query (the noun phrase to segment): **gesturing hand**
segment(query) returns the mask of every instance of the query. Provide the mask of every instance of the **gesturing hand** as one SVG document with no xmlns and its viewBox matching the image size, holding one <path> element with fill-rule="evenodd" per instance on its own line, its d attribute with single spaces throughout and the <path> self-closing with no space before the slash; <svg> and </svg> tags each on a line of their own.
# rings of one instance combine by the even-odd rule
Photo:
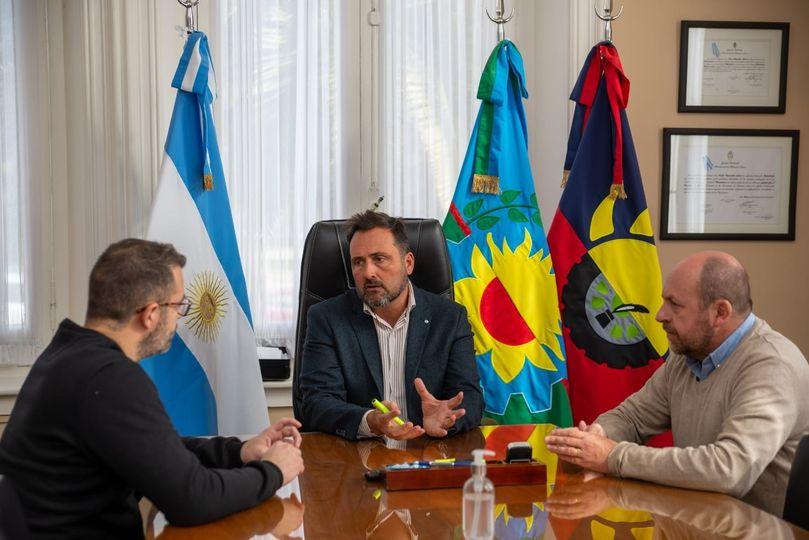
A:
<svg viewBox="0 0 809 540">
<path fill-rule="evenodd" d="M 370 430 L 377 435 L 382 435 L 391 439 L 400 440 L 406 440 L 415 438 L 423 435 L 425 431 L 422 427 L 414 425 L 412 422 L 406 422 L 402 425 L 397 424 L 393 419 L 401 414 L 401 412 L 397 404 L 391 401 L 382 401 L 382 404 L 391 412 L 383 413 L 373 410 L 369 413 L 366 419 Z"/>
<path fill-rule="evenodd" d="M 241 449 L 240 454 L 243 463 L 261 459 L 263 455 L 267 452 L 272 444 L 283 439 L 290 439 L 290 441 L 296 448 L 300 447 L 301 441 L 301 436 L 297 429 L 301 427 L 301 423 L 292 418 L 285 417 L 269 427 L 256 436 L 244 443 Z"/>
<path fill-rule="evenodd" d="M 438 400 L 428 391 L 421 378 L 416 378 L 414 382 L 417 391 L 422 400 L 423 426 L 426 433 L 433 437 L 443 437 L 447 435 L 448 431 L 456 422 L 460 418 L 465 414 L 465 409 L 454 409 L 461 404 L 463 400 L 463 392 L 459 392 L 456 396 L 447 400 Z"/>
</svg>

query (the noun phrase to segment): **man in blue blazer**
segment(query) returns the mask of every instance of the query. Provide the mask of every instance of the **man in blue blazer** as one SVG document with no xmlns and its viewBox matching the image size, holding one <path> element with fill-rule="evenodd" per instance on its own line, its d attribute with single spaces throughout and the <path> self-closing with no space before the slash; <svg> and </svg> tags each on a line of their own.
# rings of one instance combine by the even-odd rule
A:
<svg viewBox="0 0 809 540">
<path fill-rule="evenodd" d="M 483 412 L 483 399 L 475 360 L 472 335 L 465 308 L 456 303 L 412 286 L 408 277 L 414 269 L 414 259 L 401 220 L 368 210 L 347 221 L 351 267 L 357 289 L 312 306 L 308 312 L 307 332 L 302 354 L 300 380 L 304 428 L 338 435 L 347 439 L 382 436 L 404 441 L 422 435 L 441 437 L 478 427 Z M 381 412 L 370 406 L 374 398 L 381 398 L 389 413 Z"/>
</svg>

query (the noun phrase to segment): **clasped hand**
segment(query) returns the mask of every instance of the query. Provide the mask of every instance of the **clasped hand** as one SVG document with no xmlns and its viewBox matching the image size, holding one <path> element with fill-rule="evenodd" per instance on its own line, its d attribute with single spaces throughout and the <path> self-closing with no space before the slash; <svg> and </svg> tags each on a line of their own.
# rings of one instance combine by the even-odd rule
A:
<svg viewBox="0 0 809 540">
<path fill-rule="evenodd" d="M 395 402 L 387 401 L 382 402 L 391 412 L 383 414 L 377 411 L 371 411 L 367 418 L 369 427 L 373 433 L 397 440 L 407 440 L 426 434 L 433 437 L 443 437 L 447 435 L 448 431 L 465 413 L 465 409 L 456 409 L 463 402 L 463 392 L 459 392 L 452 398 L 445 400 L 440 400 L 434 397 L 427 389 L 422 379 L 416 378 L 414 382 L 415 388 L 421 399 L 423 418 L 423 427 L 407 422 L 403 425 L 399 425 L 392 420 L 401 414 L 400 408 Z"/>
<path fill-rule="evenodd" d="M 240 453 L 241 458 L 243 463 L 256 460 L 260 460 L 273 444 L 285 439 L 296 448 L 300 447 L 302 438 L 298 430 L 301 426 L 300 422 L 292 418 L 285 417 L 270 426 L 260 433 L 243 444 Z"/>
<path fill-rule="evenodd" d="M 284 486 L 304 470 L 300 447 L 302 439 L 298 430 L 301 426 L 300 422 L 292 418 L 283 418 L 259 434 L 244 443 L 240 451 L 240 456 L 244 464 L 256 460 L 262 460 L 274 463 L 282 473 Z"/>
<path fill-rule="evenodd" d="M 602 426 L 596 423 L 589 425 L 582 421 L 578 427 L 553 429 L 545 439 L 547 449 L 557 454 L 560 459 L 577 465 L 583 468 L 603 473 L 608 472 L 608 456 L 617 443 L 607 437 Z"/>
</svg>

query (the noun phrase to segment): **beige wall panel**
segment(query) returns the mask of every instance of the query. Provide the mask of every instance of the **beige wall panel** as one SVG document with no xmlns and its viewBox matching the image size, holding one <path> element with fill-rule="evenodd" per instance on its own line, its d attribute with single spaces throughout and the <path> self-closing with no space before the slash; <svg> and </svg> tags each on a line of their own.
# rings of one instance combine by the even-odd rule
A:
<svg viewBox="0 0 809 540">
<path fill-rule="evenodd" d="M 620 52 L 625 71 L 632 82 L 628 114 L 655 230 L 659 232 L 662 160 L 662 127 L 797 129 L 802 131 L 799 155 L 797 201 L 796 238 L 795 242 L 709 241 L 659 241 L 660 259 L 664 276 L 683 257 L 698 250 L 718 249 L 733 253 L 747 268 L 751 277 L 755 313 L 797 344 L 805 354 L 809 356 L 809 319 L 806 308 L 809 304 L 809 223 L 805 216 L 809 208 L 809 11 L 807 0 L 676 0 L 623 0 L 624 14 L 613 26 L 613 40 Z M 790 22 L 790 36 L 786 114 L 686 114 L 677 112 L 680 20 L 728 20 Z"/>
</svg>

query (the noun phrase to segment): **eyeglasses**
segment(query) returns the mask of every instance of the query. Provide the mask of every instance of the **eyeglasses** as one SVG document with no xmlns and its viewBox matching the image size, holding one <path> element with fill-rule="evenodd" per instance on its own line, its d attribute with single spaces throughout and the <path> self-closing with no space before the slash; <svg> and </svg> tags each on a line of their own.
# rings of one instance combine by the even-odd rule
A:
<svg viewBox="0 0 809 540">
<path fill-rule="evenodd" d="M 165 307 L 169 306 L 174 307 L 177 312 L 181 317 L 187 315 L 191 307 L 191 300 L 184 296 L 180 302 L 169 302 L 157 303 L 158 306 Z M 139 313 L 145 310 L 149 306 L 144 306 L 135 311 Z"/>
</svg>

